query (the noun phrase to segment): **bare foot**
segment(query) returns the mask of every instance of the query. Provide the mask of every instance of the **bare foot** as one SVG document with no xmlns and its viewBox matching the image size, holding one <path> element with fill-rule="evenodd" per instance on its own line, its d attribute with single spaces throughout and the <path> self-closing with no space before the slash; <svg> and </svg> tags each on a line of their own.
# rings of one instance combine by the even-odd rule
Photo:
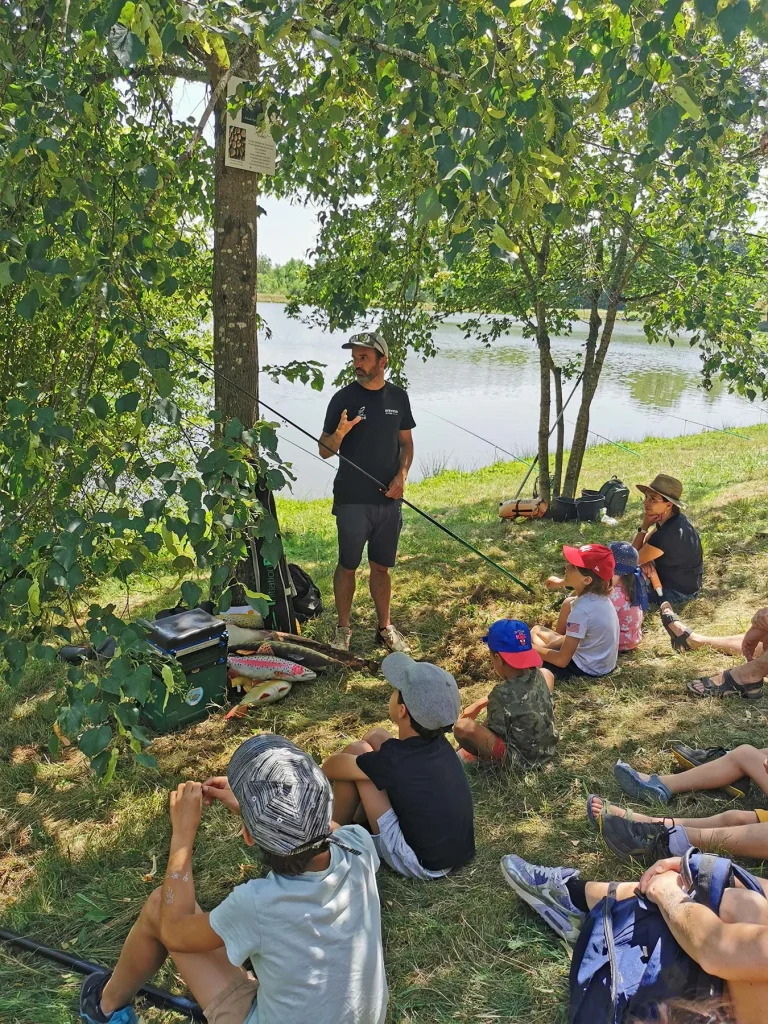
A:
<svg viewBox="0 0 768 1024">
<path fill-rule="evenodd" d="M 611 803 L 598 796 L 593 796 L 591 805 L 594 816 L 598 817 L 603 813 L 612 816 L 616 816 L 624 818 L 628 817 L 628 812 L 623 808 L 617 805 Z M 659 820 L 635 811 L 630 811 L 631 820 L 643 822 L 652 822 Z"/>
</svg>

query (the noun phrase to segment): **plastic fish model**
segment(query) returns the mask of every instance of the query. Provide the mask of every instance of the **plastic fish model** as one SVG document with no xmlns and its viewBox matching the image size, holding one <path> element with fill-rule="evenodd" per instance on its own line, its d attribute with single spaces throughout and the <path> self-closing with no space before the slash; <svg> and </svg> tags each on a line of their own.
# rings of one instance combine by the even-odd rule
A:
<svg viewBox="0 0 768 1024">
<path fill-rule="evenodd" d="M 229 668 L 234 670 L 237 675 L 259 680 L 276 679 L 285 680 L 292 683 L 297 682 L 309 682 L 316 679 L 316 673 L 304 666 L 285 659 L 265 654 L 230 655 L 228 659 Z"/>
<path fill-rule="evenodd" d="M 244 698 L 225 715 L 226 721 L 247 716 L 249 707 L 262 704 L 270 704 L 282 699 L 291 691 L 291 683 L 273 678 L 263 682 L 258 683 L 251 688 Z"/>
</svg>

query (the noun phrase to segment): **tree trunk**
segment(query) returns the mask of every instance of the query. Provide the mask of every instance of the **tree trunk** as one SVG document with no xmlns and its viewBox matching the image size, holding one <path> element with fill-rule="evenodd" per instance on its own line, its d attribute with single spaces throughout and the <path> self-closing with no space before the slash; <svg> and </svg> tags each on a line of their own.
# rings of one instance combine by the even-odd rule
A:
<svg viewBox="0 0 768 1024">
<path fill-rule="evenodd" d="M 551 502 L 551 487 L 549 465 L 549 440 L 551 400 L 551 361 L 550 340 L 542 315 L 537 315 L 537 343 L 539 350 L 540 382 L 540 402 L 538 436 L 538 468 L 539 480 L 538 493 L 546 502 Z"/>
<path fill-rule="evenodd" d="M 555 384 L 555 411 L 557 418 L 555 463 L 552 484 L 552 494 L 555 498 L 560 495 L 561 491 L 564 450 L 564 436 L 565 436 L 563 411 L 562 368 L 557 366 L 553 363 L 552 368 Z"/>
</svg>

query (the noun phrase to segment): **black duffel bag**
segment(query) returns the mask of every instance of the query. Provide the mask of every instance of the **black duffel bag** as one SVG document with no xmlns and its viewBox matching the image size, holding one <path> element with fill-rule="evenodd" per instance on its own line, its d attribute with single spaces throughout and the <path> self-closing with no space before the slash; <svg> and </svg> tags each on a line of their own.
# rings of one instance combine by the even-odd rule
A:
<svg viewBox="0 0 768 1024">
<path fill-rule="evenodd" d="M 289 563 L 288 568 L 296 594 L 293 600 L 294 613 L 299 622 L 303 622 L 322 614 L 323 608 L 320 591 L 309 575 L 301 567 L 294 563 Z"/>
</svg>

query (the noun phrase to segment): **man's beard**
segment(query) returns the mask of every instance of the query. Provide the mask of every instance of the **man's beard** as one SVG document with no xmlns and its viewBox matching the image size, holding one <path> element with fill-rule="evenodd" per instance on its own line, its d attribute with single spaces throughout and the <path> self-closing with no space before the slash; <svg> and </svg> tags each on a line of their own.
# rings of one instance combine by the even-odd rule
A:
<svg viewBox="0 0 768 1024">
<path fill-rule="evenodd" d="M 378 370 L 367 372 L 360 370 L 355 370 L 356 377 L 359 382 L 364 383 L 368 383 L 375 379 L 378 374 Z"/>
</svg>

